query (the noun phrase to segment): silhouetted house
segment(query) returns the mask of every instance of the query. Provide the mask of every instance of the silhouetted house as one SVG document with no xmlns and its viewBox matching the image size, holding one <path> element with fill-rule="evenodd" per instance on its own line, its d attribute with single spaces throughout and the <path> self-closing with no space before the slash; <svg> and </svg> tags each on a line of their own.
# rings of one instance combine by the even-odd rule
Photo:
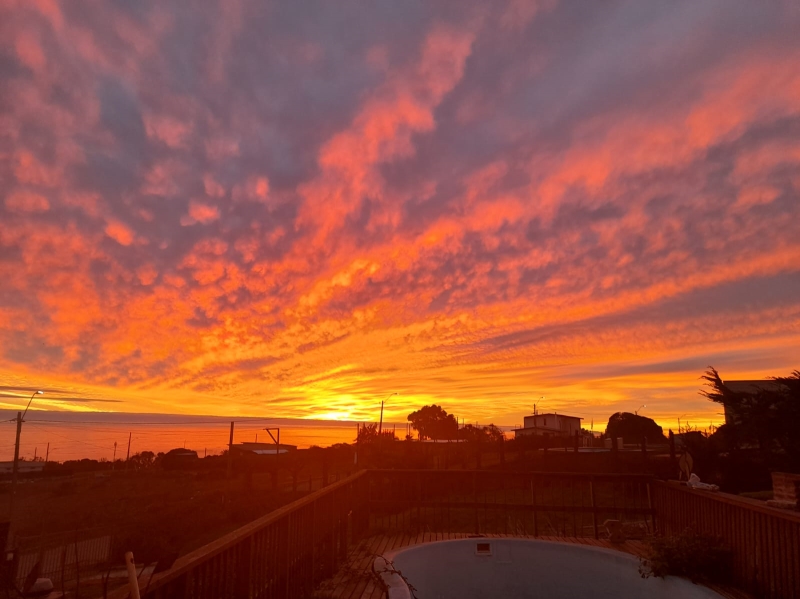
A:
<svg viewBox="0 0 800 599">
<path fill-rule="evenodd" d="M 21 474 L 37 473 L 42 471 L 45 465 L 45 461 L 38 461 L 18 460 L 18 473 Z M 11 474 L 13 471 L 13 461 L 4 461 L 0 463 L 0 475 L 5 474 Z"/>
<path fill-rule="evenodd" d="M 731 381 L 723 381 L 724 385 L 731 391 L 738 394 L 747 394 L 756 395 L 762 392 L 769 391 L 779 391 L 785 388 L 782 384 L 773 380 L 733 380 Z M 735 413 L 728 405 L 724 405 L 724 410 L 725 420 L 726 424 L 741 424 L 740 415 Z"/>
<path fill-rule="evenodd" d="M 515 438 L 526 436 L 541 436 L 564 437 L 574 436 L 576 432 L 581 430 L 581 422 L 582 418 L 553 413 L 547 413 L 545 414 L 536 414 L 524 417 L 524 427 L 514 430 Z"/>
<path fill-rule="evenodd" d="M 297 449 L 297 446 L 293 445 L 269 443 L 249 442 L 243 442 L 245 443 L 234 444 L 232 447 L 234 451 L 241 452 L 247 454 L 259 456 L 264 455 L 269 455 L 284 454 Z"/>
<path fill-rule="evenodd" d="M 164 455 L 161 462 L 164 469 L 171 470 L 178 470 L 195 466 L 199 458 L 197 452 L 189 449 L 181 448 L 177 448 L 169 451 Z"/>
</svg>

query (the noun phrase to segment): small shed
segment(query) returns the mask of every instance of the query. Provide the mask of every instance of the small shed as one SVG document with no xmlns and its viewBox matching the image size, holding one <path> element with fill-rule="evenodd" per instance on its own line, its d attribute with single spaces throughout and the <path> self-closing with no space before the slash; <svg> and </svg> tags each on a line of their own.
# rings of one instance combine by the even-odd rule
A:
<svg viewBox="0 0 800 599">
<path fill-rule="evenodd" d="M 296 445 L 256 442 L 245 442 L 232 445 L 232 450 L 258 456 L 265 455 L 272 455 L 288 453 L 297 449 Z"/>
</svg>

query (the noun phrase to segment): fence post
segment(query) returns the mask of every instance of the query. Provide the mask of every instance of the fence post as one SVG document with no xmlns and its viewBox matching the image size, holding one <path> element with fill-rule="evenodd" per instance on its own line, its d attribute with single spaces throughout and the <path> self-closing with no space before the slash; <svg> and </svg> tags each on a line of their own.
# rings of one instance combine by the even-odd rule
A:
<svg viewBox="0 0 800 599">
<path fill-rule="evenodd" d="M 290 533 L 291 535 L 289 518 L 286 516 L 280 526 L 281 529 L 285 530 L 285 538 L 281 544 L 284 549 L 284 595 L 286 599 L 290 598 L 291 581 L 290 570 L 291 559 L 289 551 L 291 544 Z M 282 534 L 279 536 L 283 537 L 284 535 Z"/>
<path fill-rule="evenodd" d="M 676 452 L 675 443 L 675 439 L 673 431 L 670 428 L 668 438 L 669 436 L 669 451 L 671 471 L 671 475 L 674 475 L 677 469 Z"/>
<path fill-rule="evenodd" d="M 480 534 L 479 519 L 478 513 L 477 490 L 477 471 L 473 471 L 473 478 L 472 482 L 473 490 L 474 516 L 474 524 L 475 534 Z"/>
<path fill-rule="evenodd" d="M 590 478 L 589 482 L 590 488 L 591 501 L 594 535 L 595 539 L 599 539 L 599 535 L 597 517 L 597 511 L 595 494 L 594 485 L 594 479 Z"/>
<path fill-rule="evenodd" d="M 252 566 L 253 547 L 254 537 L 251 535 L 243 541 L 237 561 L 236 577 L 234 595 L 236 599 L 249 599 L 251 588 Z"/>
<path fill-rule="evenodd" d="M 317 521 L 317 502 L 315 499 L 311 504 L 311 533 L 312 537 L 311 544 L 311 554 L 310 558 L 311 564 L 311 584 L 312 588 L 315 588 L 318 581 L 317 578 L 317 570 L 316 565 L 317 557 L 317 549 L 318 545 L 316 536 L 316 532 L 318 529 L 316 519 Z"/>
<path fill-rule="evenodd" d="M 339 552 L 338 556 L 341 561 L 346 560 L 348 543 L 347 545 L 349 510 L 352 503 L 349 499 L 349 494 L 345 496 L 345 490 L 341 489 L 336 490 L 340 497 L 339 502 L 340 502 L 338 511 L 339 523 L 339 541 L 338 546 Z"/>
<path fill-rule="evenodd" d="M 371 526 L 371 494 L 372 484 L 370 471 L 367 471 L 363 476 L 365 482 L 364 483 L 366 487 L 366 500 L 364 513 L 363 533 L 366 534 L 369 530 Z"/>
<path fill-rule="evenodd" d="M 416 483 L 417 499 L 416 503 L 417 521 L 418 530 L 424 532 L 426 525 L 423 527 L 421 513 L 422 491 L 422 477 L 418 475 L 414 478 L 416 478 Z"/>
<path fill-rule="evenodd" d="M 530 484 L 531 488 L 531 498 L 533 509 L 534 536 L 538 538 L 538 529 L 537 506 L 535 492 L 534 478 L 532 475 Z"/>
</svg>

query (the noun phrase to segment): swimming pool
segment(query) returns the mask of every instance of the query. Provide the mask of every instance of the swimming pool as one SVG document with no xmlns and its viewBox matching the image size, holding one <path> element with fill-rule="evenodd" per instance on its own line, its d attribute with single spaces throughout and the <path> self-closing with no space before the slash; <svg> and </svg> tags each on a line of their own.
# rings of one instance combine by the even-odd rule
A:
<svg viewBox="0 0 800 599">
<path fill-rule="evenodd" d="M 623 552 L 574 544 L 525 539 L 471 538 L 428 543 L 409 547 L 375 558 L 373 567 L 387 585 L 389 599 L 413 599 L 407 583 L 414 587 L 417 599 L 476 599 L 497 598 L 520 599 L 572 599 L 576 597 L 634 599 L 703 599 L 720 598 L 720 594 L 681 578 L 642 578 L 638 571 L 639 559 Z"/>
</svg>

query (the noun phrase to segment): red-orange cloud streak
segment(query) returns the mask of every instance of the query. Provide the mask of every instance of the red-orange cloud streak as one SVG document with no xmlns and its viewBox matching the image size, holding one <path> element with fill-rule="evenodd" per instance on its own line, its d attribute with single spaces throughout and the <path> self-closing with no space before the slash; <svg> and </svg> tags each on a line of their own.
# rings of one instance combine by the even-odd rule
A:
<svg viewBox="0 0 800 599">
<path fill-rule="evenodd" d="M 398 420 L 423 403 L 438 402 L 466 419 L 516 425 L 535 401 L 603 423 L 611 412 L 645 405 L 661 424 L 674 427 L 679 415 L 703 425 L 722 418 L 698 392 L 702 370 L 711 363 L 727 378 L 759 377 L 792 371 L 800 344 L 800 63 L 799 14 L 790 3 L 611 3 L 589 8 L 574 2 L 438 3 L 361 8 L 320 5 L 313 19 L 293 3 L 224 2 L 188 13 L 168 3 L 84 6 L 53 1 L 7 2 L 0 7 L 0 278 L 0 407 L 17 407 L 25 399 L 14 388 L 48 387 L 47 408 L 372 419 L 379 399 L 396 390 L 386 417 Z M 77 395 L 120 403 L 59 401 Z"/>
</svg>

